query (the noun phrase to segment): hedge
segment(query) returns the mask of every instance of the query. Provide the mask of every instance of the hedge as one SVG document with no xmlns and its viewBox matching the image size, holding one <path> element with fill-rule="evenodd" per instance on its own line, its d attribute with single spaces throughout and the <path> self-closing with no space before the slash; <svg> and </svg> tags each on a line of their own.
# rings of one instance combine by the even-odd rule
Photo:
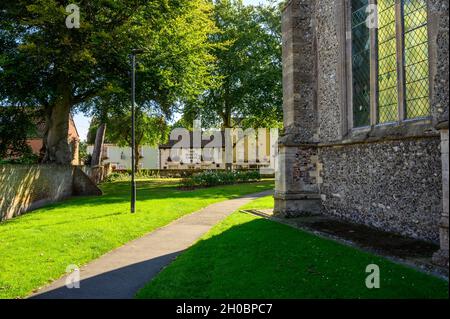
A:
<svg viewBox="0 0 450 319">
<path fill-rule="evenodd" d="M 226 185 L 247 182 L 255 182 L 260 180 L 261 178 L 260 172 L 258 170 L 236 171 L 224 171 L 210 170 L 195 174 L 182 180 L 182 186 L 187 188 L 202 187 L 208 187 L 222 185 Z"/>
</svg>

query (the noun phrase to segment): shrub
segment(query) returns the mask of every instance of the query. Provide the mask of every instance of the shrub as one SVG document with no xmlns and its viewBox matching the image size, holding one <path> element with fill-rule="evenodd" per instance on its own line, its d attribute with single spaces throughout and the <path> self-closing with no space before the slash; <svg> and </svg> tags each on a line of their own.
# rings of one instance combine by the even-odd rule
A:
<svg viewBox="0 0 450 319">
<path fill-rule="evenodd" d="M 212 170 L 210 171 L 206 171 L 192 175 L 191 177 L 184 178 L 182 181 L 182 186 L 187 188 L 200 187 L 208 187 L 222 185 L 226 185 L 247 182 L 253 182 L 258 181 L 262 178 L 258 170 L 245 171 L 216 171 Z"/>
<path fill-rule="evenodd" d="M 144 179 L 153 178 L 160 178 L 158 170 L 152 170 L 142 169 L 137 172 L 136 173 L 136 178 Z"/>
<path fill-rule="evenodd" d="M 0 158 L 0 165 L 3 164 L 23 164 L 21 165 L 37 164 L 39 161 L 39 156 L 30 152 L 26 152 L 23 156 L 15 158 L 3 159 Z"/>
<path fill-rule="evenodd" d="M 132 180 L 131 179 L 131 170 L 122 170 L 120 171 L 115 171 L 108 176 L 105 180 L 105 182 L 126 181 Z M 159 178 L 159 174 L 157 170 L 140 170 L 135 173 L 135 178 L 138 179 L 144 179 Z"/>
<path fill-rule="evenodd" d="M 110 182 L 123 181 L 127 181 L 131 180 L 131 175 L 126 172 L 114 172 L 107 176 L 107 178 L 102 182 Z"/>
</svg>

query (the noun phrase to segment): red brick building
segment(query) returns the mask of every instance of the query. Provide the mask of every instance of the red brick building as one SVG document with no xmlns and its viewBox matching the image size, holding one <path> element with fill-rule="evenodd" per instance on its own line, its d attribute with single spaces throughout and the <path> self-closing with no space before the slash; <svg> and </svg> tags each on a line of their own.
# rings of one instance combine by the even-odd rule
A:
<svg viewBox="0 0 450 319">
<path fill-rule="evenodd" d="M 74 121 L 72 116 L 70 116 L 69 121 L 68 136 L 68 140 L 72 154 L 72 165 L 80 165 L 79 158 L 79 144 L 80 140 L 78 132 Z M 27 142 L 31 148 L 34 154 L 39 154 L 42 148 L 43 144 L 44 127 L 45 123 L 40 123 L 37 128 L 37 136 L 28 139 Z"/>
</svg>

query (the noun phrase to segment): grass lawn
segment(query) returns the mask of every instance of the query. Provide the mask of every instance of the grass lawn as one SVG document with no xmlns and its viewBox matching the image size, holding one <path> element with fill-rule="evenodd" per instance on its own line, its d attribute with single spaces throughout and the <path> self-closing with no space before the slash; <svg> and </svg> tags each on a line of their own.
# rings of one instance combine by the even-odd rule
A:
<svg viewBox="0 0 450 319">
<path fill-rule="evenodd" d="M 243 213 L 236 212 L 217 225 L 198 242 L 179 257 L 138 293 L 137 298 L 448 298 L 448 282 L 391 262 L 386 259 L 274 222 Z M 365 284 L 366 268 L 370 264 L 377 264 L 380 269 L 380 289 L 368 289 Z M 273 204 L 273 198 L 266 197 L 247 204 L 244 208 L 270 208 Z"/>
<path fill-rule="evenodd" d="M 68 265 L 73 264 L 80 266 L 125 243 L 163 226 L 180 217 L 213 203 L 273 188 L 273 181 L 265 181 L 258 183 L 217 187 L 190 191 L 182 191 L 177 189 L 178 180 L 147 180 L 138 182 L 138 198 L 136 214 L 129 214 L 129 196 L 130 190 L 128 182 L 107 183 L 102 186 L 105 196 L 73 199 L 49 206 L 0 224 L 0 298 L 13 298 L 27 296 L 35 289 L 63 275 Z"/>
</svg>

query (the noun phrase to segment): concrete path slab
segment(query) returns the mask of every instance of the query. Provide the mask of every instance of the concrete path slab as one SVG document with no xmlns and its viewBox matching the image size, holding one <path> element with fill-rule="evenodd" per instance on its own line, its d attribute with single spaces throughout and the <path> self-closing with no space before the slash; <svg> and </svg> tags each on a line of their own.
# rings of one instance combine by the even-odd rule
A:
<svg viewBox="0 0 450 319">
<path fill-rule="evenodd" d="M 169 224 L 106 254 L 88 264 L 80 269 L 80 288 L 67 288 L 65 284 L 67 276 L 61 278 L 34 294 L 29 298 L 38 299 L 122 299 L 133 298 L 137 291 L 155 276 L 178 255 L 194 243 L 213 226 L 243 205 L 257 198 L 270 195 L 274 192 L 267 191 L 261 193 L 249 195 L 239 198 L 213 204 L 196 212 L 185 216 Z"/>
</svg>

